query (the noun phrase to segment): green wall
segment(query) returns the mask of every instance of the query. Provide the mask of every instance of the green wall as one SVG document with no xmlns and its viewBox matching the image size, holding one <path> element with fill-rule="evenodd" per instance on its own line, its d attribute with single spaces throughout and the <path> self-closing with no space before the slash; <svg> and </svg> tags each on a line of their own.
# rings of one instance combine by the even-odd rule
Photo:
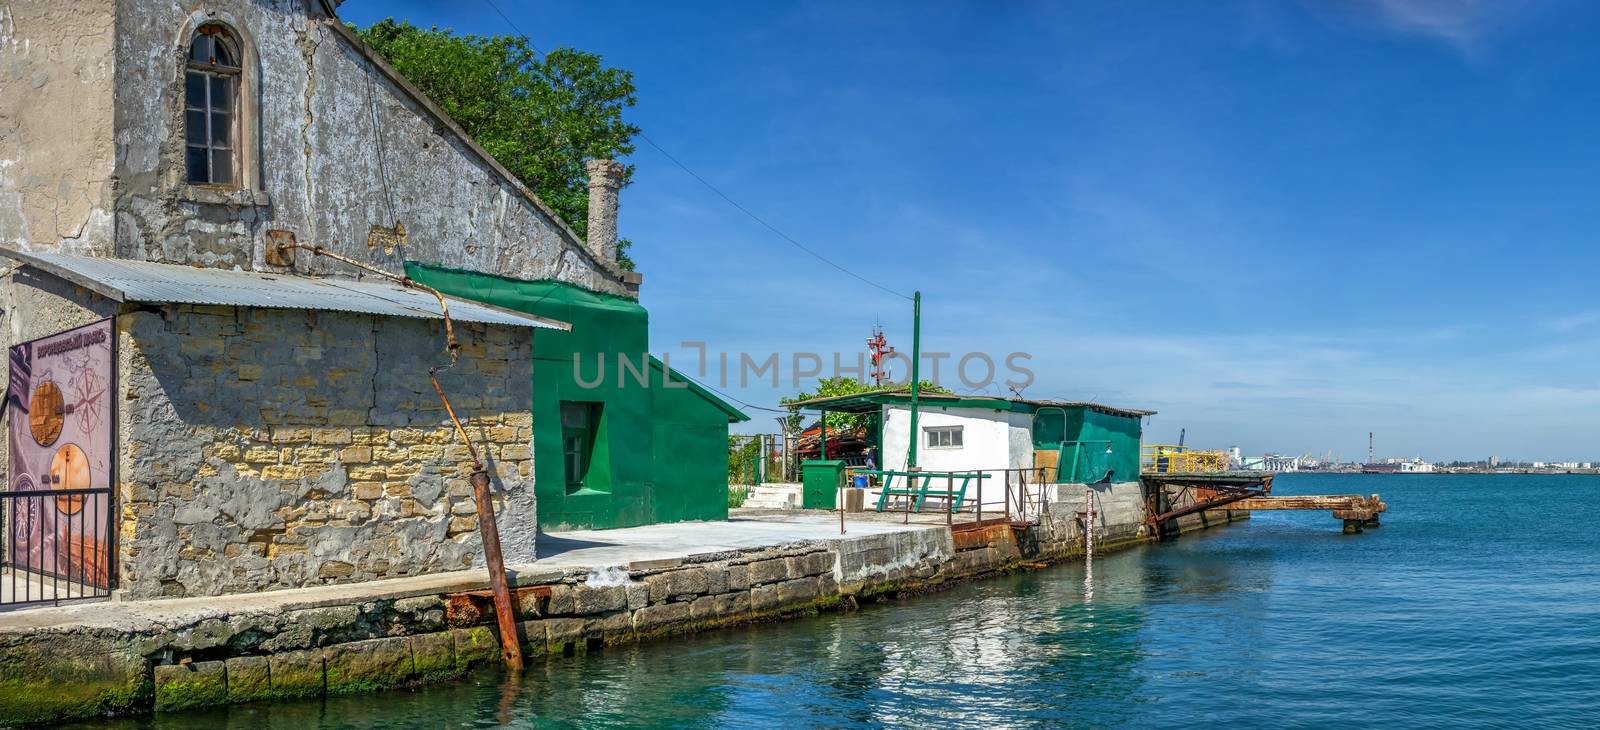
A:
<svg viewBox="0 0 1600 730">
<path fill-rule="evenodd" d="M 447 294 L 567 322 L 572 331 L 537 330 L 533 342 L 532 411 L 535 486 L 539 527 L 546 529 L 606 528 L 691 520 L 725 520 L 727 516 L 727 435 L 729 422 L 747 420 L 743 414 L 648 355 L 648 313 L 635 300 L 590 291 L 562 282 L 516 280 L 407 262 L 407 276 Z M 563 448 L 562 401 L 598 404 L 587 474 L 580 485 L 568 485 Z"/>
<path fill-rule="evenodd" d="M 1092 482 L 1100 480 L 1110 471 L 1113 480 L 1119 482 L 1133 481 L 1139 478 L 1141 423 L 1138 417 L 1114 415 L 1082 407 L 1041 407 L 1034 414 L 1034 448 L 1061 450 L 1059 480 L 1078 482 Z M 1071 445 L 1074 441 L 1087 442 L 1078 447 Z M 1077 462 L 1075 477 L 1072 467 L 1074 458 Z M 1105 453 L 1108 441 L 1112 453 Z"/>
</svg>

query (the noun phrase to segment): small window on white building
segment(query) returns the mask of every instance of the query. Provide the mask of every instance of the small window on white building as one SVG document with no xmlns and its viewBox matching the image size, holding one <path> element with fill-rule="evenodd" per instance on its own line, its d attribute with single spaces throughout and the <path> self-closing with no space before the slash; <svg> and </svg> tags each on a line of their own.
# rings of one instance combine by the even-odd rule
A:
<svg viewBox="0 0 1600 730">
<path fill-rule="evenodd" d="M 934 449 L 958 449 L 963 447 L 963 426 L 958 426 L 925 427 L 925 448 Z"/>
</svg>

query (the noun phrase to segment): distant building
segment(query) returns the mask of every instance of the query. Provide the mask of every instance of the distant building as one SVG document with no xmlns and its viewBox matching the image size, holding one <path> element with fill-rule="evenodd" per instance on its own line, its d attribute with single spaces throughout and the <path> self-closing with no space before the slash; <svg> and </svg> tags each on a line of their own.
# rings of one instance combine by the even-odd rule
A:
<svg viewBox="0 0 1600 730">
<path fill-rule="evenodd" d="M 1299 471 L 1301 464 L 1300 456 L 1288 456 L 1270 453 L 1259 456 L 1240 457 L 1240 468 L 1247 470 L 1264 471 L 1277 473 Z"/>
<path fill-rule="evenodd" d="M 1419 458 L 1407 459 L 1390 457 L 1379 462 L 1362 464 L 1362 473 L 1432 473 L 1435 469 L 1434 465 Z"/>
</svg>

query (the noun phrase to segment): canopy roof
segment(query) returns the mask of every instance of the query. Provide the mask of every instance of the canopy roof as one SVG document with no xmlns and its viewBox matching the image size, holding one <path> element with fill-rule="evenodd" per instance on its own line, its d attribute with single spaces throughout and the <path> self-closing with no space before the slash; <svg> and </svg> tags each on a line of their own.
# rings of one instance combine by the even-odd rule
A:
<svg viewBox="0 0 1600 730">
<path fill-rule="evenodd" d="M 119 302 L 175 303 L 352 312 L 371 315 L 443 319 L 438 299 L 430 293 L 379 278 L 361 280 L 195 267 L 126 259 L 21 252 L 0 247 L 0 254 Z M 451 320 L 559 330 L 570 330 L 568 323 L 447 296 Z"/>
<path fill-rule="evenodd" d="M 1124 417 L 1137 418 L 1155 414 L 1155 411 L 1120 408 L 1091 402 L 1048 399 L 1029 399 L 923 393 L 918 396 L 922 404 L 946 407 L 979 408 L 1032 413 L 1042 408 L 1081 408 Z M 888 390 L 809 399 L 787 405 L 803 409 L 858 413 L 875 411 L 887 404 L 909 404 L 911 399 L 910 390 Z"/>
</svg>

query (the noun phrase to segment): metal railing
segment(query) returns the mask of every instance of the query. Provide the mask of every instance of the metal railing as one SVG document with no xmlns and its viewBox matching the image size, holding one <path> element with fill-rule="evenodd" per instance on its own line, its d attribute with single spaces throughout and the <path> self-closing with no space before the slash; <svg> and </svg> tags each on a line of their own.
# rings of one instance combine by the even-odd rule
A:
<svg viewBox="0 0 1600 730">
<path fill-rule="evenodd" d="M 1184 446 L 1155 444 L 1148 444 L 1141 447 L 1141 472 L 1146 473 L 1208 473 L 1229 471 L 1229 454 L 1224 450 L 1195 450 Z"/>
<path fill-rule="evenodd" d="M 113 586 L 114 528 L 110 488 L 0 491 L 0 591 L 0 606 L 60 601 L 109 596 Z"/>
<path fill-rule="evenodd" d="M 1053 467 L 1039 467 L 930 471 L 852 470 L 852 473 L 881 479 L 876 512 L 904 512 L 903 521 L 909 523 L 912 512 L 921 513 L 929 498 L 939 502 L 947 525 L 965 524 L 969 521 L 956 515 L 972 514 L 971 523 L 980 524 L 985 520 L 985 515 L 1008 522 L 1036 521 L 1042 517 L 1056 490 Z M 999 502 L 984 499 L 986 482 L 992 497 L 998 484 Z M 889 502 L 898 497 L 898 509 L 890 509 Z M 904 486 L 895 487 L 896 478 L 903 480 Z"/>
</svg>

